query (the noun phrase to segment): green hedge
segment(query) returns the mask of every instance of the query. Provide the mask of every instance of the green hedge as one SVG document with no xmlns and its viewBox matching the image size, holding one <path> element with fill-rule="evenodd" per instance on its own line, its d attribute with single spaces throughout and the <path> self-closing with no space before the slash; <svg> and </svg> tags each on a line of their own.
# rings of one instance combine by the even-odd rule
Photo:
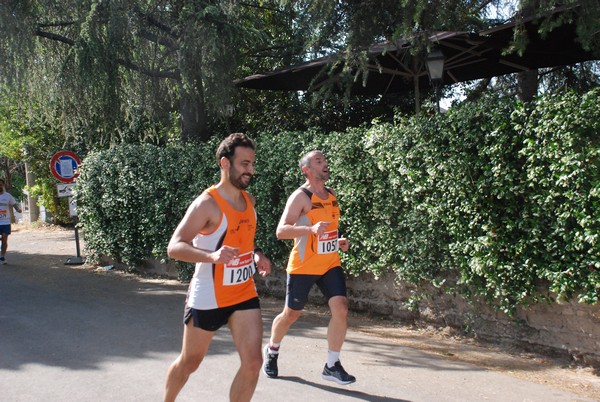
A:
<svg viewBox="0 0 600 402">
<path fill-rule="evenodd" d="M 149 256 L 165 258 L 167 244 L 173 231 L 189 204 L 204 188 L 217 179 L 214 142 L 192 147 L 159 148 L 151 145 L 126 145 L 90 154 L 85 158 L 81 168 L 76 193 L 78 217 L 83 228 L 89 257 L 93 260 L 103 255 L 109 256 L 133 269 Z M 192 267 L 181 266 L 188 271 Z M 182 278 L 190 275 L 182 272 Z"/>
<path fill-rule="evenodd" d="M 469 297 L 482 296 L 508 314 L 517 306 L 556 298 L 597 304 L 600 287 L 600 157 L 600 90 L 583 95 L 567 94 L 546 96 L 527 106 L 510 100 L 493 97 L 456 107 L 443 115 L 399 117 L 393 122 L 324 135 L 318 132 L 266 132 L 255 135 L 258 144 L 257 175 L 250 189 L 257 199 L 259 222 L 257 242 L 279 266 L 284 265 L 292 242 L 278 241 L 273 234 L 288 195 L 303 182 L 297 163 L 302 153 L 315 148 L 325 151 L 332 171 L 331 185 L 337 190 L 343 212 L 342 229 L 351 240 L 351 252 L 343 255 L 344 265 L 352 275 L 368 272 L 378 276 L 393 270 L 398 280 L 416 284 L 415 299 L 422 297 L 425 282 Z M 85 159 L 77 193 L 78 206 L 90 254 L 108 254 L 134 268 L 146 256 L 165 258 L 166 243 L 191 200 L 219 177 L 214 155 L 218 139 L 207 144 L 164 149 L 148 146 L 126 146 L 90 155 Z M 182 278 L 188 278 L 192 268 L 189 264 L 182 270 Z"/>
</svg>

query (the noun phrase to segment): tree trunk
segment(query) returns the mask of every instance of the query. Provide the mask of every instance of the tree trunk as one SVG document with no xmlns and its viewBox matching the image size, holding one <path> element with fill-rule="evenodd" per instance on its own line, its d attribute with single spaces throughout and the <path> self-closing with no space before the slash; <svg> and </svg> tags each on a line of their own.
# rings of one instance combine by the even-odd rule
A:
<svg viewBox="0 0 600 402">
<path fill-rule="evenodd" d="M 7 191 L 12 188 L 12 178 L 10 166 L 10 162 L 8 158 L 2 157 L 0 160 L 2 166 L 1 169 L 4 173 L 5 174 L 0 174 L 0 178 L 4 178 L 5 183 Z"/>
<path fill-rule="evenodd" d="M 517 93 L 520 100 L 525 103 L 527 102 L 531 102 L 537 93 L 538 83 L 538 69 L 534 70 L 531 70 L 518 73 L 517 79 L 518 83 Z"/>
<path fill-rule="evenodd" d="M 183 84 L 180 84 L 180 112 L 182 135 L 182 141 L 187 143 L 192 142 L 197 142 L 209 139 L 210 135 L 207 128 L 206 114 L 204 101 L 202 93 L 190 93 Z"/>
<path fill-rule="evenodd" d="M 37 197 L 32 197 L 28 191 L 27 194 L 27 205 L 29 213 L 29 223 L 37 222 L 39 218 L 39 207 L 37 204 Z M 25 168 L 26 182 L 27 186 L 31 186 L 35 185 L 35 177 L 34 173 L 30 171 L 29 167 L 27 162 L 25 162 Z"/>
<path fill-rule="evenodd" d="M 192 142 L 199 142 L 210 138 L 210 133 L 208 132 L 206 106 L 204 96 L 204 89 L 201 64 L 198 59 L 202 53 L 193 39 L 193 34 L 188 37 L 187 33 L 184 33 L 180 42 L 185 44 L 178 52 L 178 60 L 181 77 L 179 82 L 180 96 L 180 108 L 182 135 L 182 141 L 187 143 Z"/>
<path fill-rule="evenodd" d="M 531 102 L 537 93 L 538 83 L 538 69 L 521 72 L 517 74 L 517 84 L 518 82 L 517 95 L 522 102 Z M 535 0 L 521 8 L 520 13 L 522 17 L 527 18 L 533 16 L 536 8 L 539 4 L 539 1 Z"/>
</svg>

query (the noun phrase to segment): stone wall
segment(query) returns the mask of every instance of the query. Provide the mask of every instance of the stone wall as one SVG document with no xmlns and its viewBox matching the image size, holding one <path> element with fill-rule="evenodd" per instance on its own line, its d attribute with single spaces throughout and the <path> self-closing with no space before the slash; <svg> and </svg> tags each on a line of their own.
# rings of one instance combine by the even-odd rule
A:
<svg viewBox="0 0 600 402">
<path fill-rule="evenodd" d="M 349 303 L 352 310 L 386 317 L 403 322 L 452 328 L 465 335 L 472 336 L 484 341 L 514 346 L 530 351 L 570 358 L 582 365 L 600 367 L 600 305 L 593 306 L 575 303 L 564 303 L 540 304 L 526 308 L 519 308 L 513 318 L 483 303 L 469 302 L 462 297 L 444 294 L 438 291 L 436 296 L 420 302 L 416 310 L 409 309 L 406 304 L 413 288 L 396 283 L 392 275 L 377 279 L 367 274 L 347 280 Z M 285 291 L 285 272 L 278 268 L 267 278 L 257 279 L 257 286 L 260 292 L 283 298 Z M 315 286 L 310 295 L 311 301 L 322 302 L 322 296 Z"/>
<path fill-rule="evenodd" d="M 430 289 L 435 296 L 420 302 L 418 308 L 413 310 L 406 306 L 414 287 L 397 284 L 393 275 L 377 278 L 367 274 L 347 279 L 349 304 L 351 310 L 384 317 L 394 320 L 421 325 L 431 325 L 441 328 L 451 328 L 464 335 L 471 336 L 484 341 L 514 346 L 530 351 L 570 358 L 582 365 L 600 367 L 600 305 L 593 306 L 575 303 L 565 303 L 539 304 L 526 308 L 519 308 L 512 318 L 482 302 L 470 302 L 459 296 L 447 295 L 435 289 Z M 286 283 L 286 274 L 284 268 L 274 267 L 272 274 L 265 278 L 257 277 L 256 281 L 259 292 L 284 299 Z M 141 269 L 145 274 L 164 275 L 177 278 L 177 271 L 173 263 L 165 265 L 156 260 L 146 261 Z M 310 296 L 310 302 L 323 303 L 323 299 L 317 287 L 313 287 Z M 109 263 L 113 262 L 105 259 Z"/>
</svg>

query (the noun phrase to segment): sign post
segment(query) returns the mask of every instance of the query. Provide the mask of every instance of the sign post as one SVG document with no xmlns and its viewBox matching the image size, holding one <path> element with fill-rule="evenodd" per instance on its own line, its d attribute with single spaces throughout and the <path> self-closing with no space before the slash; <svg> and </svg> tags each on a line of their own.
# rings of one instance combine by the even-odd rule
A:
<svg viewBox="0 0 600 402">
<path fill-rule="evenodd" d="M 50 169 L 53 176 L 64 184 L 57 184 L 58 197 L 68 197 L 70 215 L 73 220 L 75 234 L 76 248 L 76 256 L 67 258 L 65 265 L 82 265 L 84 261 L 80 254 L 78 227 L 78 219 L 76 211 L 76 203 L 72 197 L 73 190 L 76 184 L 74 181 L 79 175 L 78 169 L 81 162 L 80 158 L 73 151 L 58 151 L 52 158 L 50 162 Z"/>
</svg>

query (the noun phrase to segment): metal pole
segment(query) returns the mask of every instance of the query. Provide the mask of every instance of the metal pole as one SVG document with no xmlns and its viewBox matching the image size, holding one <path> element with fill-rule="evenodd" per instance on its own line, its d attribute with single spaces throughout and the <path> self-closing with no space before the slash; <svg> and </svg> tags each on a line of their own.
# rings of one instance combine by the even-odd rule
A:
<svg viewBox="0 0 600 402">
<path fill-rule="evenodd" d="M 70 257 L 65 261 L 65 265 L 80 265 L 84 263 L 84 261 L 80 253 L 79 239 L 78 228 L 78 217 L 75 215 L 73 215 L 73 221 L 75 234 L 76 248 L 76 256 L 74 257 Z"/>
<path fill-rule="evenodd" d="M 79 241 L 78 226 L 78 217 L 74 215 L 73 220 L 75 233 L 76 249 L 76 257 L 81 258 Z"/>
</svg>

